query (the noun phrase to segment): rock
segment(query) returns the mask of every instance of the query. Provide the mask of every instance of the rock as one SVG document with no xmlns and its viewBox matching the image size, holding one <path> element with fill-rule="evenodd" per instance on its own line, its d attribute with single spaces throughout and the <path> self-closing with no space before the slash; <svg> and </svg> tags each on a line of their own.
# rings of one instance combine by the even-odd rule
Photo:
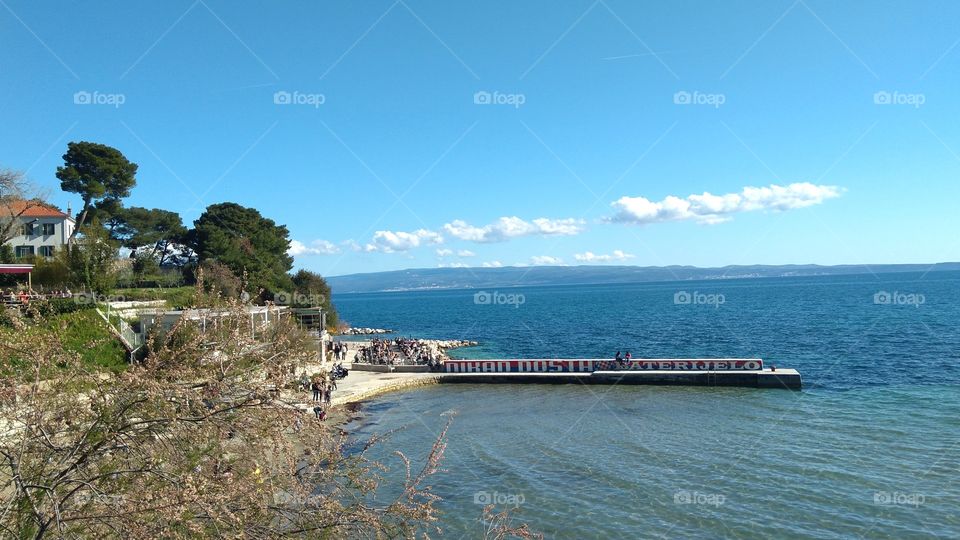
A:
<svg viewBox="0 0 960 540">
<path fill-rule="evenodd" d="M 376 328 L 364 327 L 352 327 L 346 329 L 341 332 L 342 335 L 360 335 L 383 334 L 387 334 L 395 332 L 389 329 Z"/>
</svg>

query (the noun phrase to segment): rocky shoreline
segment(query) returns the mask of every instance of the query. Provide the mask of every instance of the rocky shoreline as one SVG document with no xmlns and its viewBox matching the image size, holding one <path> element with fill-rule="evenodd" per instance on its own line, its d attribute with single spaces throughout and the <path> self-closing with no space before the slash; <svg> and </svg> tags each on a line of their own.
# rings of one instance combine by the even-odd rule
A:
<svg viewBox="0 0 960 540">
<path fill-rule="evenodd" d="M 363 335 L 386 334 L 390 334 L 395 332 L 394 330 L 390 329 L 363 327 L 350 327 L 340 331 L 338 335 Z"/>
<path fill-rule="evenodd" d="M 449 359 L 448 350 L 458 348 L 470 347 L 479 345 L 478 341 L 464 340 L 431 340 L 425 339 L 416 341 L 420 342 L 424 342 L 437 349 L 443 359 Z"/>
</svg>

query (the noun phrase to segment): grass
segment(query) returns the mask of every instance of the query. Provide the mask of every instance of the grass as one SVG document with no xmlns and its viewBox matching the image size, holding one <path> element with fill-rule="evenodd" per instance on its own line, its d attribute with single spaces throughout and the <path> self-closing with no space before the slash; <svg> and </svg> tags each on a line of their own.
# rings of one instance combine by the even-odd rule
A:
<svg viewBox="0 0 960 540">
<path fill-rule="evenodd" d="M 60 331 L 60 338 L 65 350 L 79 353 L 85 364 L 102 368 L 116 373 L 125 370 L 127 366 L 127 351 L 120 342 L 108 328 L 102 318 L 94 310 L 86 310 L 52 317 L 47 326 L 50 331 Z"/>
<path fill-rule="evenodd" d="M 111 332 L 103 320 L 92 308 L 80 311 L 51 316 L 36 324 L 28 322 L 26 328 L 19 330 L 9 327 L 0 327 L 0 340 L 5 340 L 5 333 L 22 332 L 28 339 L 39 339 L 45 335 L 54 334 L 58 337 L 65 351 L 78 354 L 85 365 L 115 373 L 119 373 L 127 368 L 127 351 Z M 0 373 L 10 369 L 16 370 L 23 367 L 25 360 L 12 354 L 0 362 Z"/>
<path fill-rule="evenodd" d="M 124 300 L 131 301 L 139 301 L 162 300 L 166 301 L 167 307 L 172 308 L 184 307 L 190 304 L 195 290 L 194 286 L 185 286 L 173 288 L 132 288 L 116 289 L 111 296 L 118 297 L 123 297 Z"/>
</svg>

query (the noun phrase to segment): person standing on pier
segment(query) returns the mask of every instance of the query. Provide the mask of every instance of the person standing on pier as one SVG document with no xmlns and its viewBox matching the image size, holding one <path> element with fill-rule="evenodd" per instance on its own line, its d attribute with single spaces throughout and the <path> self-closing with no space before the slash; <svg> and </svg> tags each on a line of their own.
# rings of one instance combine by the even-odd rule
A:
<svg viewBox="0 0 960 540">
<path fill-rule="evenodd" d="M 620 350 L 616 351 L 615 360 L 616 362 L 619 367 L 623 367 L 624 365 L 624 361 Z"/>
</svg>

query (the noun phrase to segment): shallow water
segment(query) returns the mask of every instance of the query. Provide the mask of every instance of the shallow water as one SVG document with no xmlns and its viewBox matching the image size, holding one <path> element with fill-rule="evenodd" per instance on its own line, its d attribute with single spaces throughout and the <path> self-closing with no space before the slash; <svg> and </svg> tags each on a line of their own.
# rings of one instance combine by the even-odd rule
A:
<svg viewBox="0 0 960 540">
<path fill-rule="evenodd" d="M 500 508 L 517 506 L 516 518 L 553 537 L 771 538 L 932 537 L 956 538 L 960 533 L 957 436 L 960 431 L 960 398 L 953 387 L 863 389 L 841 392 L 817 390 L 803 392 L 663 387 L 630 387 L 446 385 L 387 396 L 372 403 L 349 429 L 359 438 L 405 425 L 383 448 L 382 458 L 396 465 L 387 478 L 400 474 L 399 463 L 384 452 L 397 447 L 412 455 L 421 455 L 446 421 L 445 411 L 458 410 L 450 431 L 445 471 L 430 480 L 435 492 L 443 497 L 443 526 L 449 537 L 476 536 L 482 501 L 500 502 Z"/>
</svg>

